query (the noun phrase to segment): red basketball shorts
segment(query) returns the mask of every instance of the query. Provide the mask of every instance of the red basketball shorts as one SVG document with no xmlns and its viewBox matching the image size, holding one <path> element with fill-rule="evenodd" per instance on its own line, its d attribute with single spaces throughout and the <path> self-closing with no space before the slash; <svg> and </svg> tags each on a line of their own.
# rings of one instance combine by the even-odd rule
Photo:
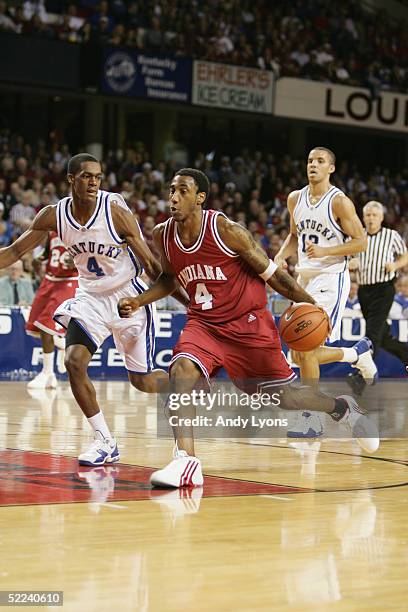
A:
<svg viewBox="0 0 408 612">
<path fill-rule="evenodd" d="M 269 387 L 275 387 L 287 384 L 295 380 L 296 376 L 288 364 L 282 351 L 280 339 L 274 320 L 270 312 L 264 308 L 246 314 L 240 318 L 227 323 L 217 324 L 209 324 L 193 318 L 189 319 L 174 348 L 170 368 L 178 358 L 185 357 L 196 363 L 208 381 L 215 375 L 220 368 L 224 367 L 231 380 L 241 389 L 249 393 L 254 393 Z"/>
<path fill-rule="evenodd" d="M 31 309 L 29 318 L 26 327 L 26 331 L 31 335 L 38 335 L 41 330 L 53 335 L 65 336 L 65 329 L 53 320 L 54 313 L 60 304 L 66 300 L 74 297 L 78 284 L 77 280 L 66 280 L 54 281 L 44 278 L 35 296 Z"/>
</svg>

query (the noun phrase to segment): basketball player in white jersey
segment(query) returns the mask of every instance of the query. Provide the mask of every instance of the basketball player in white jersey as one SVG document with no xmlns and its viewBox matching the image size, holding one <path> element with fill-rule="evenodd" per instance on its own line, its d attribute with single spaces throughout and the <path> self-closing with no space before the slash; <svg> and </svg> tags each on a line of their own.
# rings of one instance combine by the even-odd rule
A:
<svg viewBox="0 0 408 612">
<path fill-rule="evenodd" d="M 331 174 L 335 171 L 335 154 L 325 147 L 316 147 L 310 151 L 307 162 L 308 185 L 289 194 L 287 204 L 290 215 L 290 233 L 275 258 L 275 263 L 287 268 L 286 260 L 297 253 L 298 261 L 296 270 L 299 274 L 298 282 L 325 310 L 330 318 L 331 326 L 330 343 L 340 339 L 341 322 L 350 287 L 350 279 L 347 264 L 348 256 L 365 250 L 367 242 L 363 227 L 356 213 L 353 202 L 339 189 L 330 183 Z M 377 369 L 372 358 L 372 344 L 368 338 L 364 338 L 350 348 L 330 347 L 322 346 L 313 351 L 305 352 L 292 351 L 292 358 L 299 366 L 302 379 L 316 384 L 320 376 L 320 365 L 333 362 L 347 362 L 359 369 L 364 378 L 371 384 L 378 376 Z M 323 433 L 322 427 L 319 417 L 312 413 L 302 412 L 294 429 L 287 432 L 289 437 L 315 437 Z"/>
<path fill-rule="evenodd" d="M 120 195 L 99 190 L 103 174 L 98 159 L 86 154 L 79 154 L 70 159 L 68 166 L 68 177 L 72 195 L 59 201 L 56 206 L 47 206 L 38 213 L 28 230 L 11 245 L 0 250 L 0 269 L 8 266 L 42 242 L 49 231 L 56 231 L 71 255 L 79 273 L 76 297 L 63 302 L 57 309 L 53 318 L 67 329 L 65 362 L 73 394 L 95 433 L 95 439 L 90 448 L 79 456 L 80 465 L 99 465 L 119 461 L 119 454 L 116 442 L 110 431 L 96 399 L 95 389 L 86 372 L 92 356 L 108 336 L 112 334 L 117 348 L 123 357 L 131 384 L 141 391 L 154 392 L 160 382 L 169 380 L 165 371 L 153 369 L 154 334 L 154 311 L 151 306 L 141 309 L 129 320 L 118 317 L 117 303 L 121 298 L 139 296 L 147 287 L 139 277 L 143 268 L 154 280 L 162 270 L 144 241 L 138 224 Z"/>
</svg>

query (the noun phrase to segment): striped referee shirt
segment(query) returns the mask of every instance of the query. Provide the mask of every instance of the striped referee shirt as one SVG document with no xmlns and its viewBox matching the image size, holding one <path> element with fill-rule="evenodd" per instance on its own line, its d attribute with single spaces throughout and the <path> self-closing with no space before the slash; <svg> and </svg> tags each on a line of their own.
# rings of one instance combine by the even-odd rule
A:
<svg viewBox="0 0 408 612">
<path fill-rule="evenodd" d="M 385 272 L 385 263 L 393 262 L 408 249 L 403 240 L 396 231 L 388 228 L 381 228 L 376 234 L 367 234 L 367 247 L 366 251 L 358 254 L 359 262 L 359 268 L 357 272 L 357 280 L 360 285 L 370 285 L 390 281 L 396 277 L 396 272 Z"/>
</svg>

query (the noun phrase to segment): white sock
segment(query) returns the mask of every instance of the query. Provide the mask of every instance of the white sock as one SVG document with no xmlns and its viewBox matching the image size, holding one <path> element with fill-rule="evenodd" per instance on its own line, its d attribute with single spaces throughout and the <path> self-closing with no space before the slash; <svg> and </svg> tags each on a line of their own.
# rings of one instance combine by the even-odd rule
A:
<svg viewBox="0 0 408 612">
<path fill-rule="evenodd" d="M 65 350 L 65 338 L 60 336 L 55 335 L 53 336 L 54 340 L 54 344 L 57 349 L 61 350 Z"/>
<path fill-rule="evenodd" d="M 343 357 L 340 360 L 340 362 L 354 363 L 358 360 L 358 356 L 357 351 L 353 348 L 342 348 L 343 353 Z"/>
<path fill-rule="evenodd" d="M 52 353 L 43 353 L 43 372 L 47 375 L 49 375 L 53 373 L 54 367 L 54 351 L 50 352 Z"/>
<path fill-rule="evenodd" d="M 94 431 L 99 433 L 103 438 L 109 438 L 109 439 L 113 437 L 106 422 L 102 412 L 100 412 L 93 416 L 87 419 Z"/>
</svg>

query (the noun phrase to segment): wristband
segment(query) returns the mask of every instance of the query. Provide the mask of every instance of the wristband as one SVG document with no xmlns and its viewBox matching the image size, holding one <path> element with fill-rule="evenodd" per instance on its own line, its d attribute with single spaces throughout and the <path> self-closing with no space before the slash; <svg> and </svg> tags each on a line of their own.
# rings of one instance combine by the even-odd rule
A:
<svg viewBox="0 0 408 612">
<path fill-rule="evenodd" d="M 270 258 L 268 266 L 263 273 L 259 274 L 260 278 L 261 277 L 266 283 L 269 279 L 274 273 L 278 267 Z"/>
</svg>

